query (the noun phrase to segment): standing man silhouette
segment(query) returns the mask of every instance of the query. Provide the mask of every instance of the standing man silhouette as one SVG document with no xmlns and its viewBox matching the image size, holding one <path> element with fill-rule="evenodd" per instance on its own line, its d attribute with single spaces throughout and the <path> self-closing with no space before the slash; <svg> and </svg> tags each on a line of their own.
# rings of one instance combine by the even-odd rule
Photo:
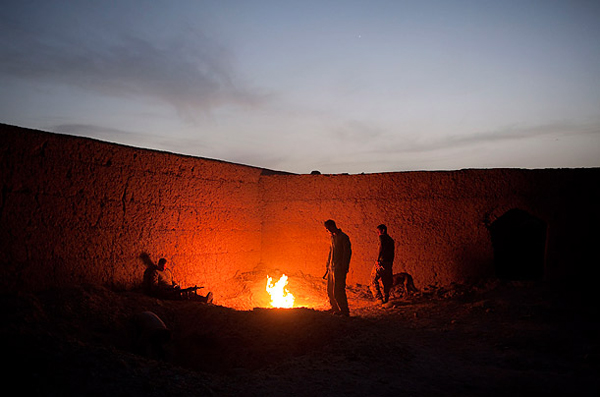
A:
<svg viewBox="0 0 600 397">
<path fill-rule="evenodd" d="M 393 285 L 393 272 L 392 268 L 395 254 L 395 242 L 387 233 L 387 227 L 383 224 L 377 225 L 377 230 L 379 237 L 379 243 L 378 256 L 371 273 L 371 278 L 370 289 L 373 296 L 380 304 L 384 304 L 388 302 L 391 289 Z M 380 280 L 383 285 L 383 295 L 380 288 L 380 287 Z"/>
<path fill-rule="evenodd" d="M 349 237 L 337 227 L 335 221 L 331 220 L 327 220 L 324 225 L 331 237 L 331 244 L 327 264 L 327 291 L 331 307 L 330 311 L 338 315 L 349 316 L 349 310 L 345 288 L 346 288 L 346 277 L 349 270 L 349 265 L 351 257 L 351 245 Z"/>
</svg>

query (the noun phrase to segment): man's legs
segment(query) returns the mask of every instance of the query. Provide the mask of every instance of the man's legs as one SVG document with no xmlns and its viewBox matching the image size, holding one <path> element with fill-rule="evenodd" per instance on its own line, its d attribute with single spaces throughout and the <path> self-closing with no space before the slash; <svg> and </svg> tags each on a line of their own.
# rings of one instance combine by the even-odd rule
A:
<svg viewBox="0 0 600 397">
<path fill-rule="evenodd" d="M 390 291 L 393 286 L 393 274 L 391 266 L 390 268 L 384 268 L 381 275 L 381 279 L 383 286 L 383 302 L 385 303 L 389 301 L 389 299 Z"/>
<path fill-rule="evenodd" d="M 170 288 L 166 289 L 162 289 L 160 292 L 158 297 L 162 299 L 173 300 L 181 300 L 184 298 L 183 297 L 180 290 L 178 289 L 173 288 Z"/>
<path fill-rule="evenodd" d="M 380 288 L 379 281 L 381 277 L 381 276 L 377 270 L 377 266 L 373 266 L 370 279 L 370 289 L 374 299 L 383 302 L 383 297 Z M 384 285 L 384 292 L 385 290 L 385 283 Z"/>
<path fill-rule="evenodd" d="M 340 312 L 340 307 L 339 307 L 335 297 L 335 280 L 334 275 L 332 270 L 330 270 L 328 274 L 327 283 L 327 290 L 329 301 L 330 301 L 331 309 L 334 313 Z"/>
<path fill-rule="evenodd" d="M 349 316 L 349 310 L 347 298 L 345 289 L 346 287 L 346 272 L 341 272 L 334 275 L 334 296 L 338 306 L 341 314 L 345 316 Z"/>
<path fill-rule="evenodd" d="M 190 292 L 187 297 L 188 301 L 189 300 L 197 301 L 209 304 L 213 302 L 213 293 L 211 292 L 207 292 L 209 293 L 205 296 L 199 295 L 195 293 Z"/>
</svg>

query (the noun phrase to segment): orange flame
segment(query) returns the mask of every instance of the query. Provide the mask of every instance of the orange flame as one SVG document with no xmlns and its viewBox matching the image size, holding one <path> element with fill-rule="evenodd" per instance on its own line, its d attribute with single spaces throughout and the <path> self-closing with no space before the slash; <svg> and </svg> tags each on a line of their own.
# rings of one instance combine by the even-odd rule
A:
<svg viewBox="0 0 600 397">
<path fill-rule="evenodd" d="M 293 308 L 295 297 L 287 290 L 286 286 L 288 283 L 288 278 L 285 274 L 275 283 L 273 283 L 273 279 L 268 275 L 267 278 L 266 290 L 271 297 L 271 306 L 278 308 Z"/>
</svg>

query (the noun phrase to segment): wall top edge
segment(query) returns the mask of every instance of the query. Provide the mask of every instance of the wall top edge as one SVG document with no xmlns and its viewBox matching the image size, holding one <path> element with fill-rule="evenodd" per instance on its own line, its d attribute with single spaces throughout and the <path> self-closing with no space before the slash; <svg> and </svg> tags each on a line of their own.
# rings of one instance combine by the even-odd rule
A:
<svg viewBox="0 0 600 397">
<path fill-rule="evenodd" d="M 109 147 L 118 147 L 139 152 L 161 154 L 185 159 L 185 158 L 205 161 L 241 167 L 260 172 L 260 177 L 273 177 L 284 176 L 288 177 L 292 176 L 305 178 L 310 177 L 315 178 L 350 177 L 354 178 L 358 177 L 381 176 L 405 174 L 409 174 L 413 175 L 417 174 L 444 175 L 452 174 L 505 172 L 516 173 L 534 173 L 559 172 L 596 173 L 600 172 L 600 167 L 554 168 L 510 168 L 506 167 L 496 168 L 473 168 L 438 170 L 419 170 L 393 171 L 366 173 L 322 173 L 318 171 L 312 171 L 311 173 L 299 174 L 275 170 L 218 159 L 189 155 L 162 150 L 139 147 L 87 137 L 40 130 L 0 123 L 0 132 L 3 134 L 26 134 L 53 137 L 60 139 L 75 141 L 88 142 Z"/>
<path fill-rule="evenodd" d="M 399 174 L 412 175 L 420 174 L 439 175 L 464 174 L 470 173 L 474 174 L 479 173 L 527 173 L 531 174 L 563 172 L 578 172 L 600 173 L 600 167 L 586 167 L 568 168 L 564 167 L 558 168 L 517 168 L 502 167 L 500 168 L 469 168 L 459 169 L 437 170 L 416 170 L 394 171 L 363 173 L 336 173 L 330 174 L 326 173 L 312 174 L 286 174 L 284 175 L 297 177 L 328 178 L 350 177 L 354 178 L 359 177 L 382 176 L 401 175 Z M 281 174 L 262 174 L 266 176 L 278 176 Z"/>
<path fill-rule="evenodd" d="M 115 147 L 144 153 L 159 154 L 176 157 L 184 159 L 189 159 L 200 160 L 246 168 L 260 172 L 260 175 L 295 175 L 287 172 L 272 170 L 260 167 L 218 159 L 189 155 L 162 150 L 140 147 L 119 143 L 101 140 L 101 139 L 55 132 L 46 131 L 0 123 L 0 133 L 8 135 L 32 135 L 52 137 L 65 140 L 72 141 L 88 142 L 107 147 Z"/>
</svg>

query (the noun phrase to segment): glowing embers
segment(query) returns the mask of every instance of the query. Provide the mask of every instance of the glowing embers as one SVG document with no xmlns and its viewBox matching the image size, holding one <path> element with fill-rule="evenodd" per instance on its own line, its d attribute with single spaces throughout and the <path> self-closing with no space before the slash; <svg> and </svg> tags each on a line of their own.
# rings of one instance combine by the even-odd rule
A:
<svg viewBox="0 0 600 397">
<path fill-rule="evenodd" d="M 292 308 L 294 304 L 295 297 L 290 293 L 286 287 L 288 283 L 288 278 L 285 274 L 275 283 L 273 283 L 273 279 L 269 276 L 267 276 L 266 290 L 271 297 L 271 306 L 278 308 Z"/>
</svg>

